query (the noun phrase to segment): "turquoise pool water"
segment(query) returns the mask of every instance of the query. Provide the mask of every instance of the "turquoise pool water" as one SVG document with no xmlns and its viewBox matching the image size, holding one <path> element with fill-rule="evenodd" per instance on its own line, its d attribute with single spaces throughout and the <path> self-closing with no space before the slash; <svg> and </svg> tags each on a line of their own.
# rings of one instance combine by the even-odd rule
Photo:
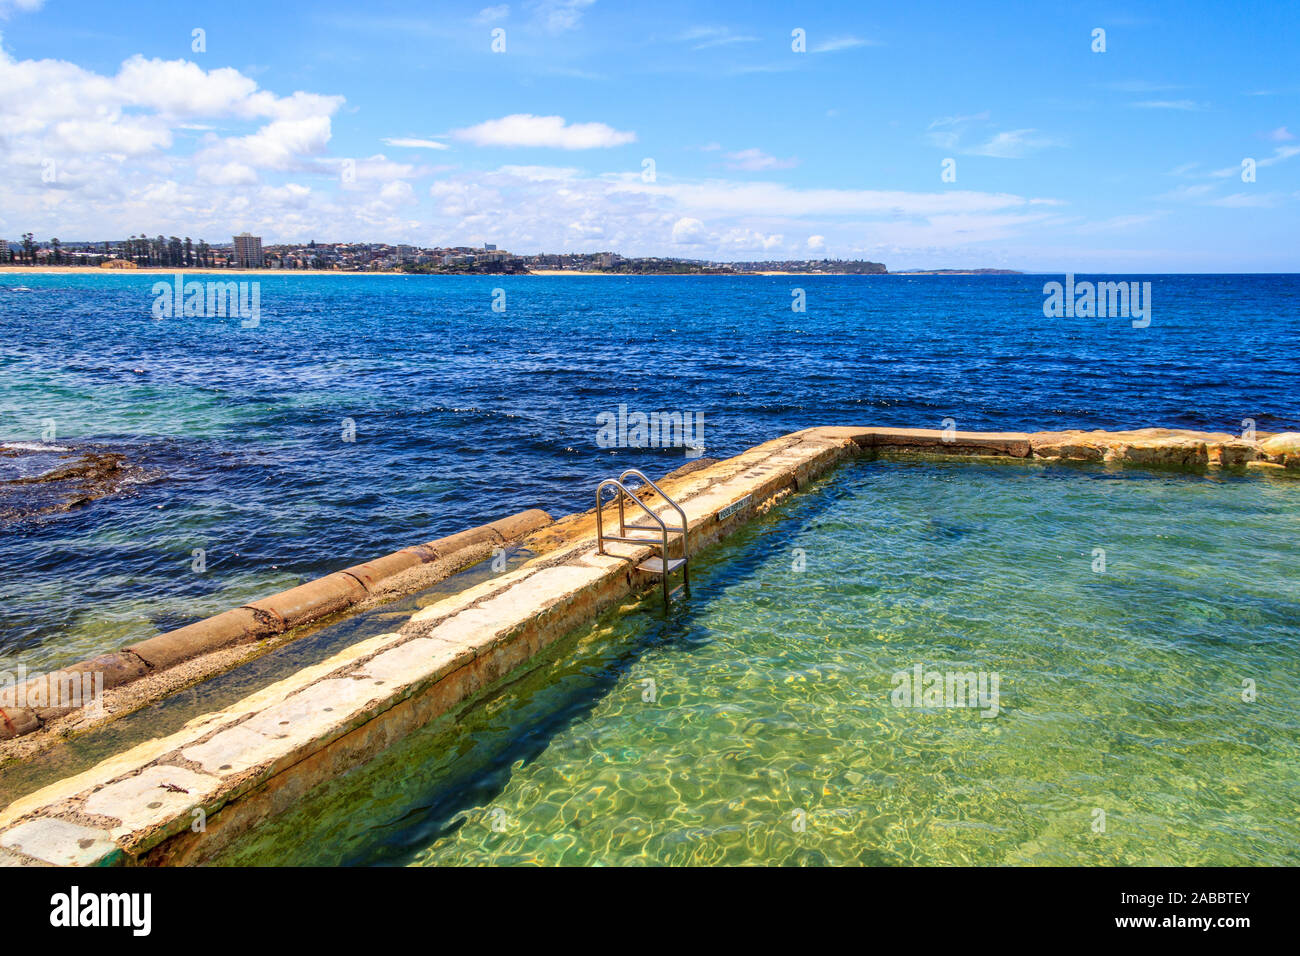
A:
<svg viewBox="0 0 1300 956">
<path fill-rule="evenodd" d="M 1240 475 L 1211 476 L 1058 465 L 880 461 L 851 464 L 696 559 L 691 602 L 666 620 L 652 598 L 629 614 L 607 616 L 556 645 L 527 672 L 395 747 L 370 764 L 317 789 L 309 801 L 233 846 L 219 862 L 229 864 L 1295 864 L 1300 861 L 1300 746 L 1298 624 L 1300 620 L 1300 481 Z M 986 679 L 983 706 L 903 706 L 898 676 L 971 672 Z M 997 713 L 987 704 L 997 675 Z"/>
</svg>

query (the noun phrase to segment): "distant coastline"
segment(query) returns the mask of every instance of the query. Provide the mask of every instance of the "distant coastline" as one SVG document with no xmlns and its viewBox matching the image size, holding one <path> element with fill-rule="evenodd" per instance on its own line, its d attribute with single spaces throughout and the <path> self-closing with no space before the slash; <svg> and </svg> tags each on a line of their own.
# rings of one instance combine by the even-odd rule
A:
<svg viewBox="0 0 1300 956">
<path fill-rule="evenodd" d="M 669 272 L 629 272 L 539 269 L 516 273 L 467 272 L 463 273 L 413 273 L 395 269 L 381 270 L 265 269 L 198 268 L 188 267 L 144 267 L 133 269 L 108 269 L 91 266 L 42 266 L 14 265 L 0 267 L 0 275 L 38 274 L 155 275 L 171 276 L 177 273 L 203 275 L 374 276 L 430 275 L 455 276 L 473 275 L 477 276 L 508 275 L 549 277 L 580 276 L 634 277 L 639 276 L 716 276 L 733 277 L 760 276 L 901 276 L 940 275 L 963 276 L 1025 274 L 1016 270 L 992 269 L 957 270 L 949 269 L 870 273 L 832 272 L 759 271 L 728 273 L 705 272 L 691 273 Z"/>
<path fill-rule="evenodd" d="M 246 275 L 327 275 L 332 276 L 357 275 L 391 276 L 405 274 L 394 270 L 323 270 L 297 269 L 291 270 L 181 267 L 144 267 L 133 269 L 107 269 L 91 266 L 34 266 L 22 265 L 0 267 L 0 275 L 39 274 L 146 275 L 174 276 L 178 274 L 241 276 Z"/>
</svg>

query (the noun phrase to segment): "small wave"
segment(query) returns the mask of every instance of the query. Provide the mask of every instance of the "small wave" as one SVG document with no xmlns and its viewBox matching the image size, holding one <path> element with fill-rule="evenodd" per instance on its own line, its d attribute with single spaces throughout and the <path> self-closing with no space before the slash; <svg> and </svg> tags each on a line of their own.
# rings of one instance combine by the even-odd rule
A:
<svg viewBox="0 0 1300 956">
<path fill-rule="evenodd" d="M 62 446 L 48 445 L 36 442 L 4 442 L 0 444 L 0 448 L 11 450 L 39 452 L 65 452 L 71 449 Z"/>
</svg>

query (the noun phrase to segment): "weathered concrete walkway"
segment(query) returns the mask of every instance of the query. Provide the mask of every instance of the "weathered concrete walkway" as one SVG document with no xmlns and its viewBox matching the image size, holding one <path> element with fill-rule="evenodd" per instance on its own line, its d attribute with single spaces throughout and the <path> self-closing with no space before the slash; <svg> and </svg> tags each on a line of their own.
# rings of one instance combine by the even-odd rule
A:
<svg viewBox="0 0 1300 956">
<path fill-rule="evenodd" d="M 0 688 L 0 762 L 30 759 L 66 736 L 83 733 L 309 633 L 314 626 L 342 613 L 363 610 L 422 590 L 483 559 L 499 548 L 551 523 L 550 515 L 534 509 L 356 565 L 162 634 L 28 680 L 19 686 Z M 79 693 L 89 677 L 101 685 L 104 693 L 93 710 L 84 706 L 87 694 Z"/>
<path fill-rule="evenodd" d="M 260 821 L 292 806 L 316 784 L 361 763 L 499 679 L 586 620 L 655 582 L 632 567 L 651 551 L 631 545 L 610 545 L 620 556 L 596 554 L 594 514 L 585 512 L 547 526 L 523 539 L 540 557 L 415 613 L 396 631 L 371 638 L 216 713 L 206 714 L 166 738 L 150 741 L 11 804 L 0 813 L 0 864 L 201 863 Z M 1289 434 L 1252 442 L 1226 435 L 1161 430 L 1121 433 L 981 433 L 836 427 L 808 429 L 759 446 L 734 458 L 674 474 L 661 484 L 687 511 L 692 553 L 713 542 L 848 457 L 879 451 L 1072 459 L 1213 467 L 1253 464 L 1300 473 L 1300 435 Z M 662 499 L 648 497 L 650 506 L 665 513 Z"/>
</svg>

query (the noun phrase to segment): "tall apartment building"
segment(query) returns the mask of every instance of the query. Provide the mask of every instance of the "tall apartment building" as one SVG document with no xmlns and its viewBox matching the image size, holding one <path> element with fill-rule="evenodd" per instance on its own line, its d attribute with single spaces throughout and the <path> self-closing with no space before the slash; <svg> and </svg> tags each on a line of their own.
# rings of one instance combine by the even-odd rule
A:
<svg viewBox="0 0 1300 956">
<path fill-rule="evenodd" d="M 0 261 L 7 260 L 9 245 L 7 240 L 0 239 Z"/>
<path fill-rule="evenodd" d="M 251 235 L 246 232 L 233 237 L 233 255 L 237 268 L 263 268 L 264 264 L 261 237 Z"/>
</svg>

